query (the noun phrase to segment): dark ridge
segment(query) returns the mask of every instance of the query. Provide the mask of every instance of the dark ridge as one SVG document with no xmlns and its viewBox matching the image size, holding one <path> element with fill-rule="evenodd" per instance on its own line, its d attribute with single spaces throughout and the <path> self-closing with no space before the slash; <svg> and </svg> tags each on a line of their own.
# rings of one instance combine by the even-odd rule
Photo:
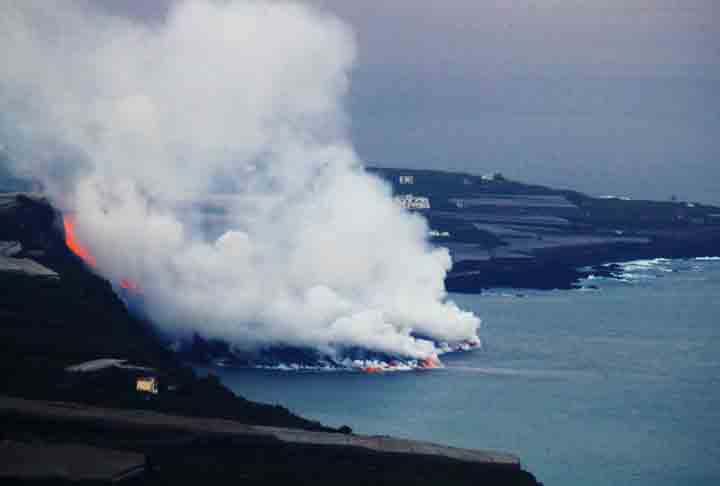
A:
<svg viewBox="0 0 720 486">
<path fill-rule="evenodd" d="M 44 404 L 33 405 L 32 410 L 19 412 L 8 406 L 0 410 L 1 438 L 16 443 L 58 445 L 80 442 L 94 448 L 144 455 L 145 459 L 143 474 L 124 484 L 238 484 L 300 484 L 329 485 L 392 484 L 415 485 L 432 483 L 447 485 L 499 485 L 538 486 L 537 482 L 531 474 L 521 469 L 514 456 L 495 452 L 469 451 L 473 458 L 460 459 L 451 457 L 453 453 L 464 451 L 437 446 L 432 450 L 425 449 L 427 443 L 397 441 L 384 437 L 338 436 L 327 440 L 317 434 L 276 429 L 270 431 L 229 423 L 209 427 L 198 420 L 176 417 L 139 416 L 134 412 L 119 420 L 120 411 L 108 409 L 103 417 L 72 418 L 76 407 L 69 403 L 53 403 L 54 413 L 43 412 Z M 357 441 L 358 445 L 340 445 L 338 437 Z M 381 448 L 375 450 L 359 445 L 367 441 L 377 445 Z M 72 410 L 65 418 L 57 412 L 58 408 Z M 393 445 L 383 448 L 382 443 L 390 439 Z M 59 479 L 45 484 L 66 484 Z"/>
</svg>

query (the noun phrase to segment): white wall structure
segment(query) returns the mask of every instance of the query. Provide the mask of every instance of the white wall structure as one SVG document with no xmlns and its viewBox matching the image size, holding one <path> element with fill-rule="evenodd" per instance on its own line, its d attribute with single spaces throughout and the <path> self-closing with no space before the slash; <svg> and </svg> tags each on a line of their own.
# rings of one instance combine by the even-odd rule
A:
<svg viewBox="0 0 720 486">
<path fill-rule="evenodd" d="M 397 203 L 402 207 L 406 209 L 430 209 L 430 202 L 428 197 L 419 196 L 415 196 L 411 194 L 406 194 L 402 195 L 399 195 L 394 198 Z"/>
</svg>

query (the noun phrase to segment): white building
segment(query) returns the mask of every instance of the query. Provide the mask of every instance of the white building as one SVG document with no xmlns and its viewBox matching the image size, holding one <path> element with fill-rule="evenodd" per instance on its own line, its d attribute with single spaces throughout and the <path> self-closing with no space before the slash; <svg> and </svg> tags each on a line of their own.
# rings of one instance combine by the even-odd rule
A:
<svg viewBox="0 0 720 486">
<path fill-rule="evenodd" d="M 397 203 L 402 207 L 406 209 L 430 209 L 430 202 L 428 197 L 416 196 L 409 194 L 405 194 L 403 195 L 399 195 L 394 198 Z"/>
<path fill-rule="evenodd" d="M 499 172 L 491 172 L 493 173 L 488 173 L 481 176 L 481 180 L 485 181 L 486 182 L 497 181 L 501 181 L 504 179 L 503 175 Z"/>
<path fill-rule="evenodd" d="M 136 381 L 136 391 L 145 393 L 158 394 L 159 390 L 158 381 L 156 377 L 139 377 Z"/>
</svg>

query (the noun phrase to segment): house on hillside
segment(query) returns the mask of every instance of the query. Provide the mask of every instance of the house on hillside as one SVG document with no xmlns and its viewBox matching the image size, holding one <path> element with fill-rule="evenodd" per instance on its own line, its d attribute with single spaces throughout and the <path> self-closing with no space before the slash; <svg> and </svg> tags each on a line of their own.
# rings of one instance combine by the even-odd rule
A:
<svg viewBox="0 0 720 486">
<path fill-rule="evenodd" d="M 123 395 L 134 392 L 145 394 L 157 395 L 160 391 L 160 375 L 156 369 L 144 366 L 129 364 L 126 359 L 104 358 L 76 364 L 65 368 L 66 374 L 66 387 L 82 389 L 86 393 L 94 390 L 100 394 L 106 395 L 119 394 Z"/>
<path fill-rule="evenodd" d="M 137 378 L 136 383 L 136 391 L 143 393 L 148 393 L 156 395 L 159 393 L 159 383 L 157 377 L 151 376 L 142 376 Z"/>
</svg>

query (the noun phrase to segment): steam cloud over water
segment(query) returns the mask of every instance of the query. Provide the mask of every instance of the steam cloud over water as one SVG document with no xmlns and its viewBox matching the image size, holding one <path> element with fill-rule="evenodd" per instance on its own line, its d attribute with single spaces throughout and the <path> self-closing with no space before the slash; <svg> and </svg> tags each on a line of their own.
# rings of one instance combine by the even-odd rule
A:
<svg viewBox="0 0 720 486">
<path fill-rule="evenodd" d="M 74 214 L 77 235 L 97 261 L 97 269 L 114 282 L 130 278 L 141 286 L 147 314 L 167 332 L 224 339 L 243 350 L 275 345 L 308 347 L 337 356 L 348 346 L 422 359 L 437 352 L 437 343 L 475 341 L 480 319 L 446 299 L 443 281 L 451 262 L 446 249 L 434 249 L 426 242 L 426 221 L 395 206 L 387 186 L 364 171 L 347 138 L 343 102 L 355 53 L 352 34 L 340 20 L 292 3 L 190 1 L 178 4 L 162 23 L 148 25 L 93 11 L 79 2 L 3 2 L 0 13 L 0 136 L 20 173 L 40 179 L 56 203 Z M 201 200 L 222 207 L 225 230 L 219 237 L 204 230 L 213 213 L 188 210 Z"/>
</svg>

